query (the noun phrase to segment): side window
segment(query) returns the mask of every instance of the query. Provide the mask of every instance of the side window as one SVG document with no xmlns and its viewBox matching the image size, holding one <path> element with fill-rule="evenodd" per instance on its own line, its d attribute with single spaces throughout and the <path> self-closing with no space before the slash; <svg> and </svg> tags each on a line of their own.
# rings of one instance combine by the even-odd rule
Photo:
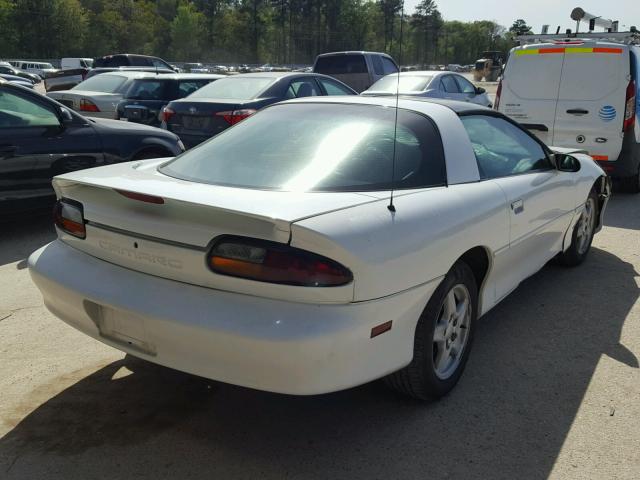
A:
<svg viewBox="0 0 640 480">
<path fill-rule="evenodd" d="M 461 116 L 462 122 L 468 134 L 474 150 L 482 178 L 496 178 L 548 169 L 553 168 L 541 145 L 522 130 L 502 118 L 484 115 Z"/>
<path fill-rule="evenodd" d="M 322 78 L 318 78 L 318 80 L 322 85 L 326 91 L 327 95 L 333 96 L 338 95 L 353 95 L 353 92 L 344 86 L 334 81 L 327 79 Z"/>
<path fill-rule="evenodd" d="M 60 125 L 59 119 L 53 111 L 39 104 L 5 90 L 0 92 L 0 129 L 34 127 L 56 127 Z"/>
<path fill-rule="evenodd" d="M 381 57 L 382 62 L 385 75 L 398 72 L 398 68 L 397 67 L 390 59 L 385 57 Z"/>
<path fill-rule="evenodd" d="M 464 77 L 455 75 L 454 77 L 458 85 L 461 92 L 465 94 L 475 94 L 475 87 L 467 80 Z"/>
<path fill-rule="evenodd" d="M 152 58 L 151 61 L 154 67 L 166 69 L 167 68 L 169 68 L 169 65 L 165 63 L 165 62 L 161 60 L 156 58 Z"/>
<path fill-rule="evenodd" d="M 187 96 L 203 86 L 208 82 L 192 80 L 193 81 L 184 81 L 180 82 L 178 87 L 179 97 L 177 98 L 182 98 Z"/>
<path fill-rule="evenodd" d="M 374 72 L 377 75 L 383 75 L 385 74 L 384 69 L 381 58 L 379 55 L 371 55 L 370 57 L 372 61 Z"/>
<path fill-rule="evenodd" d="M 444 76 L 443 76 L 441 81 L 443 90 L 448 93 L 460 93 L 459 89 L 455 80 L 451 75 L 446 75 Z"/>
<path fill-rule="evenodd" d="M 289 88 L 287 92 L 287 98 L 297 98 L 315 96 L 320 96 L 321 94 L 317 85 L 313 78 L 305 78 L 292 81 Z"/>
</svg>

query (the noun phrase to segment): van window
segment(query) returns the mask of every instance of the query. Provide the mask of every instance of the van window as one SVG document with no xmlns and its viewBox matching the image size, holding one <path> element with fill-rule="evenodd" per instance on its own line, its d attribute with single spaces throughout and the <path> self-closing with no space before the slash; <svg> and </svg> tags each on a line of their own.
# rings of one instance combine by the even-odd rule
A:
<svg viewBox="0 0 640 480">
<path fill-rule="evenodd" d="M 625 50 L 622 46 L 614 48 L 622 53 L 595 53 L 565 54 L 559 94 L 559 100 L 600 100 L 614 93 L 620 89 L 625 88 L 628 82 L 624 79 L 629 73 L 629 62 L 624 54 Z"/>
<path fill-rule="evenodd" d="M 320 73 L 332 75 L 338 74 L 368 73 L 366 62 L 364 56 L 360 54 L 349 54 L 347 55 L 333 55 L 321 57 L 318 57 L 314 71 Z"/>
<path fill-rule="evenodd" d="M 385 57 L 381 57 L 385 75 L 398 72 L 398 68 L 397 67 L 389 58 Z"/>
<path fill-rule="evenodd" d="M 564 55 L 560 54 L 534 54 L 518 55 L 516 50 L 515 54 L 510 55 L 505 71 L 504 78 L 510 90 L 518 97 L 522 99 L 539 100 L 557 100 Z"/>
</svg>

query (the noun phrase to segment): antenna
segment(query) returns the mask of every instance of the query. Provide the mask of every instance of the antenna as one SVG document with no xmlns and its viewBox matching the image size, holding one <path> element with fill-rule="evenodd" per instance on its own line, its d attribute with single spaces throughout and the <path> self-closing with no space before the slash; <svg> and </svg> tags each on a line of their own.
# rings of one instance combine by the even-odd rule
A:
<svg viewBox="0 0 640 480">
<path fill-rule="evenodd" d="M 390 202 L 387 207 L 390 212 L 395 213 L 396 209 L 393 202 L 394 198 L 395 176 L 396 151 L 397 135 L 398 112 L 399 102 L 399 94 L 400 72 L 402 61 L 403 24 L 404 22 L 404 2 L 403 0 L 401 10 L 400 36 L 399 43 L 399 66 L 397 75 L 396 96 L 395 118 L 394 125 L 393 151 L 392 164 L 391 187 Z"/>
</svg>

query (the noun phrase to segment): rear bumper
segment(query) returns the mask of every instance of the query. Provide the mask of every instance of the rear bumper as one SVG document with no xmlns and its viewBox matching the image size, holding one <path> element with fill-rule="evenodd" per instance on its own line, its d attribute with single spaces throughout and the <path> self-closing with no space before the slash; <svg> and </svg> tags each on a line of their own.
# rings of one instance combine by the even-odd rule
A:
<svg viewBox="0 0 640 480">
<path fill-rule="evenodd" d="M 331 392 L 362 384 L 400 369 L 412 360 L 415 327 L 420 314 L 441 279 L 386 298 L 359 303 L 319 305 L 287 302 L 220 291 L 181 283 L 129 270 L 87 255 L 57 240 L 34 252 L 28 260 L 32 279 L 41 291 L 47 308 L 65 322 L 92 337 L 135 356 L 179 370 L 228 383 L 275 392 L 304 395 Z M 370 339 L 371 328 L 393 319 L 392 330 Z M 132 338 L 130 342 L 110 334 L 114 316 L 124 333 Z"/>
<path fill-rule="evenodd" d="M 198 145 L 211 138 L 213 136 L 201 135 L 192 135 L 181 133 L 176 133 L 183 142 L 187 149 L 192 148 Z"/>
<path fill-rule="evenodd" d="M 599 161 L 597 162 L 607 174 L 614 178 L 624 178 L 638 175 L 640 166 L 640 144 L 636 143 L 633 131 L 624 135 L 622 150 L 617 160 L 613 161 Z"/>
</svg>

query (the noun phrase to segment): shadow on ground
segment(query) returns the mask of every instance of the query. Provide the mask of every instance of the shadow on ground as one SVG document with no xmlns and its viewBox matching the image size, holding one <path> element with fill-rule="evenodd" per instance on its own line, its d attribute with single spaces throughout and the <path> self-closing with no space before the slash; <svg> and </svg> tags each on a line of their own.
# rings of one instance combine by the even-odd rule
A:
<svg viewBox="0 0 640 480">
<path fill-rule="evenodd" d="M 23 269 L 27 267 L 26 260 L 31 253 L 52 240 L 56 237 L 52 216 L 50 212 L 39 212 L 36 214 L 30 214 L 24 218 L 17 220 L 12 220 L 0 223 L 0 266 L 15 262 L 19 262 L 17 266 L 18 269 Z"/>
<path fill-rule="evenodd" d="M 0 471 L 8 478 L 87 478 L 97 474 L 103 478 L 128 478 L 138 475 L 159 478 L 181 478 L 215 476 L 219 478 L 413 478 L 547 478 L 566 436 L 597 364 L 604 353 L 632 368 L 638 368 L 638 359 L 619 342 L 621 328 L 638 295 L 633 266 L 596 247 L 582 268 L 566 269 L 551 265 L 529 280 L 482 320 L 467 369 L 454 393 L 437 403 L 421 404 L 397 396 L 379 382 L 340 393 L 311 397 L 295 397 L 265 393 L 210 382 L 127 357 L 96 371 L 38 407 L 0 441 Z"/>
</svg>

